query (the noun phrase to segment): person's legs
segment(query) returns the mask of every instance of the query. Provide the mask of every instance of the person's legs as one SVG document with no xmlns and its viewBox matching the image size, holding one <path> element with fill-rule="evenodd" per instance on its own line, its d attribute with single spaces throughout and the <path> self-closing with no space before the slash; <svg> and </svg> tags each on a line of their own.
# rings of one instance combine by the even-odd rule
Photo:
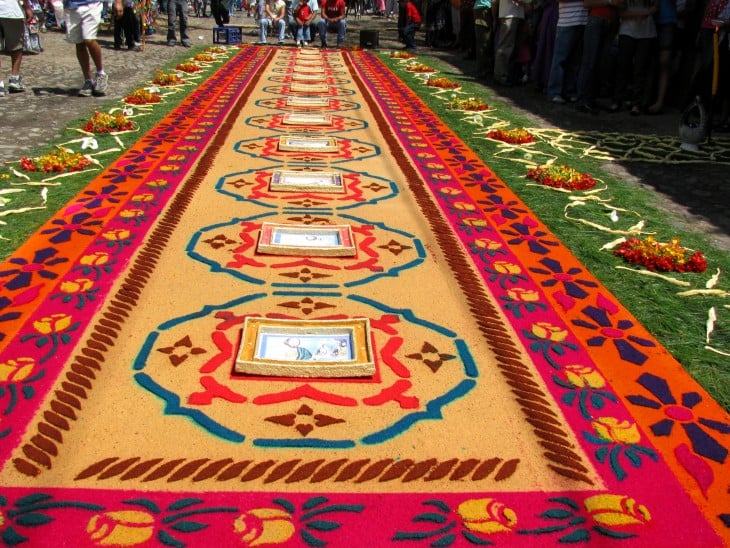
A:
<svg viewBox="0 0 730 548">
<path fill-rule="evenodd" d="M 323 19 L 319 21 L 318 25 L 319 35 L 322 47 L 327 47 L 327 35 L 326 37 L 327 29 L 327 24 Z"/>
<path fill-rule="evenodd" d="M 176 4 L 178 11 L 179 22 L 180 36 L 181 43 L 186 47 L 190 47 L 192 45 L 188 33 L 188 24 L 187 5 L 186 1 L 182 0 L 177 0 Z"/>
<path fill-rule="evenodd" d="M 262 18 L 259 22 L 259 44 L 263 44 L 267 43 L 267 36 L 268 28 L 270 24 L 270 19 L 266 18 Z"/>
<path fill-rule="evenodd" d="M 474 21 L 476 68 L 476 74 L 477 78 L 483 78 L 492 75 L 494 70 L 494 58 L 493 37 L 492 16 L 491 9 L 476 9 L 474 15 L 475 23 Z"/>
<path fill-rule="evenodd" d="M 495 62 L 494 66 L 495 80 L 502 84 L 506 84 L 510 83 L 511 77 L 511 63 L 516 43 L 517 33 L 519 26 L 519 20 L 515 18 L 504 18 L 500 20 L 498 36 L 495 51 Z"/>
<path fill-rule="evenodd" d="M 168 44 L 173 46 L 177 43 L 176 36 L 176 25 L 177 19 L 176 0 L 167 0 L 166 4 L 167 18 L 167 38 Z"/>
<path fill-rule="evenodd" d="M 566 66 L 576 39 L 577 31 L 578 27 L 570 26 L 557 27 L 554 45 L 553 56 L 547 88 L 546 92 L 549 99 L 557 101 L 563 95 L 566 76 Z M 581 31 L 584 28 L 580 27 Z"/>
<path fill-rule="evenodd" d="M 346 19 L 342 19 L 336 24 L 337 38 L 337 46 L 339 47 L 343 45 L 345 41 L 346 29 Z"/>
<path fill-rule="evenodd" d="M 277 22 L 278 38 L 278 42 L 280 45 L 284 43 L 285 38 L 286 34 L 286 24 L 285 20 L 282 19 Z"/>
<path fill-rule="evenodd" d="M 583 41 L 583 48 L 578 76 L 577 88 L 578 98 L 577 102 L 579 106 L 585 106 L 590 105 L 593 99 L 593 89 L 596 81 L 595 74 L 598 64 L 598 59 L 601 51 L 604 38 L 607 32 L 608 20 L 601 17 L 589 16 L 584 32 Z"/>
</svg>

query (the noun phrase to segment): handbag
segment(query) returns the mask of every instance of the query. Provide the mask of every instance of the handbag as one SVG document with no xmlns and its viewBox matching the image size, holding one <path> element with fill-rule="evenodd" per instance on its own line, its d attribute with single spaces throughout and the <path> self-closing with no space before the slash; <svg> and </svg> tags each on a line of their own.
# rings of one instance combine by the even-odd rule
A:
<svg viewBox="0 0 730 548">
<path fill-rule="evenodd" d="M 23 49 L 24 53 L 30 53 L 34 54 L 41 53 L 43 50 L 40 39 L 39 27 L 36 18 L 30 23 L 25 25 L 23 39 Z"/>
</svg>

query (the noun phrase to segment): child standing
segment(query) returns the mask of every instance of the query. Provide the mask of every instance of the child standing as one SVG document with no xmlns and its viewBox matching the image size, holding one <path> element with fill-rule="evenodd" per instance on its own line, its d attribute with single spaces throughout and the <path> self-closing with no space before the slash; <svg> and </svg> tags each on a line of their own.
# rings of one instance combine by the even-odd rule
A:
<svg viewBox="0 0 730 548">
<path fill-rule="evenodd" d="M 412 0 L 399 0 L 400 7 L 405 9 L 405 24 L 402 30 L 403 38 L 406 50 L 412 50 L 416 49 L 415 33 L 420 29 L 422 19 L 418 9 L 415 5 Z"/>
<path fill-rule="evenodd" d="M 295 19 L 297 28 L 295 40 L 299 47 L 307 45 L 310 39 L 310 33 L 309 26 L 312 13 L 312 9 L 309 5 L 309 0 L 300 0 L 293 12 Z"/>
</svg>

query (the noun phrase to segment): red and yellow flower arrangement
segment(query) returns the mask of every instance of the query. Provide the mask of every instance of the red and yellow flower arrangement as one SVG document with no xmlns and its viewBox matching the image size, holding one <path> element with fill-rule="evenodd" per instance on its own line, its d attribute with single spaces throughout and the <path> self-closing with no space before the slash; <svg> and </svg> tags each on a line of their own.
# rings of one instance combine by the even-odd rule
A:
<svg viewBox="0 0 730 548">
<path fill-rule="evenodd" d="M 88 157 L 79 153 L 75 153 L 66 149 L 61 149 L 36 158 L 23 157 L 20 161 L 20 165 L 21 169 L 31 172 L 58 173 L 72 172 L 81 171 L 93 163 Z"/>
<path fill-rule="evenodd" d="M 649 236 L 643 240 L 636 238 L 630 238 L 624 242 L 614 251 L 614 255 L 621 257 L 628 263 L 643 266 L 651 271 L 668 272 L 691 272 L 700 273 L 705 271 L 707 267 L 707 260 L 700 251 L 692 252 L 681 246 L 679 238 L 674 238 L 668 243 L 659 243 L 653 236 Z"/>
<path fill-rule="evenodd" d="M 461 84 L 453 81 L 445 77 L 429 77 L 425 84 L 430 87 L 435 87 L 443 89 L 455 89 L 461 87 Z"/>
<path fill-rule="evenodd" d="M 207 63 L 215 61 L 215 57 L 211 55 L 205 53 L 201 53 L 194 56 L 193 59 L 196 62 L 205 62 Z"/>
<path fill-rule="evenodd" d="M 391 53 L 390 57 L 394 59 L 411 59 L 416 57 L 415 55 L 406 51 L 399 51 Z"/>
<path fill-rule="evenodd" d="M 481 99 L 472 97 L 468 98 L 464 98 L 452 97 L 446 104 L 446 108 L 452 110 L 461 110 L 478 112 L 488 110 L 489 108 L 488 104 Z"/>
<path fill-rule="evenodd" d="M 152 81 L 154 85 L 165 86 L 169 86 L 178 85 L 184 83 L 184 80 L 174 73 L 165 73 L 162 71 L 158 71 L 156 75 Z"/>
<path fill-rule="evenodd" d="M 535 138 L 525 129 L 518 128 L 516 129 L 498 129 L 492 130 L 487 133 L 487 137 L 496 140 L 511 144 L 525 144 L 535 142 Z"/>
<path fill-rule="evenodd" d="M 176 70 L 178 70 L 187 73 L 193 73 L 201 71 L 203 69 L 199 65 L 191 61 L 187 61 L 176 65 Z"/>
<path fill-rule="evenodd" d="M 204 52 L 206 54 L 221 54 L 226 53 L 226 49 L 218 46 L 213 46 L 205 49 Z"/>
<path fill-rule="evenodd" d="M 430 73 L 435 72 L 435 69 L 426 65 L 419 63 L 413 63 L 406 66 L 406 70 L 410 72 L 421 73 Z"/>
<path fill-rule="evenodd" d="M 595 179 L 589 174 L 580 172 L 571 167 L 560 164 L 554 164 L 545 166 L 538 166 L 528 171 L 526 177 L 546 186 L 567 190 L 587 190 L 593 188 L 596 184 Z"/>
<path fill-rule="evenodd" d="M 133 122 L 129 120 L 120 112 L 112 114 L 104 113 L 96 111 L 90 119 L 83 125 L 83 130 L 88 132 L 97 134 L 104 133 L 108 133 L 133 130 L 134 126 Z"/>
<path fill-rule="evenodd" d="M 125 97 L 124 102 L 128 104 L 133 105 L 153 104 L 161 102 L 161 97 L 159 94 L 150 92 L 149 90 L 142 88 L 134 91 L 129 95 Z"/>
</svg>

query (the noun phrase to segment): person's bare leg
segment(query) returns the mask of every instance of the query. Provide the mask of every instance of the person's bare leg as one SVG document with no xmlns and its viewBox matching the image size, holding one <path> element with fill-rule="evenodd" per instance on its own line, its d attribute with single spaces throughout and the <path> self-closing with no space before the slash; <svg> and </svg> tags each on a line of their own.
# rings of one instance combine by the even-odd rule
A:
<svg viewBox="0 0 730 548">
<path fill-rule="evenodd" d="M 23 50 L 18 50 L 10 53 L 11 63 L 11 76 L 18 76 L 20 73 L 20 67 L 22 59 L 23 54 Z"/>
<path fill-rule="evenodd" d="M 102 50 L 99 44 L 96 40 L 86 40 L 85 43 L 89 54 L 96 68 L 97 72 L 103 72 L 103 65 Z"/>
<path fill-rule="evenodd" d="M 89 51 L 85 42 L 75 44 L 76 48 L 76 55 L 83 74 L 86 80 L 92 80 Z"/>
</svg>

